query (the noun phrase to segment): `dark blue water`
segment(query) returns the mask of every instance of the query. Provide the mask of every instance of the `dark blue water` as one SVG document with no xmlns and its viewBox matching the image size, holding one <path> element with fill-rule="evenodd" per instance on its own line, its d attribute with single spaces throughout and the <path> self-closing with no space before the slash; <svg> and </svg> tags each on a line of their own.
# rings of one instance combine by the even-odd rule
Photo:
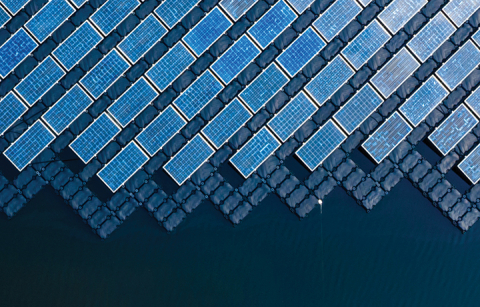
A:
<svg viewBox="0 0 480 307">
<path fill-rule="evenodd" d="M 307 219 L 300 221 L 272 194 L 237 227 L 232 227 L 210 203 L 205 202 L 177 228 L 176 233 L 168 234 L 140 207 L 107 241 L 101 241 L 49 187 L 43 190 L 11 221 L 0 215 L 0 261 L 1 265 L 0 292 L 1 306 L 477 306 L 480 294 L 477 290 L 480 279 L 478 258 L 480 254 L 480 228 L 476 225 L 464 236 L 405 179 L 368 215 L 341 188 L 336 188 L 325 200 L 322 215 L 317 207 Z"/>
</svg>

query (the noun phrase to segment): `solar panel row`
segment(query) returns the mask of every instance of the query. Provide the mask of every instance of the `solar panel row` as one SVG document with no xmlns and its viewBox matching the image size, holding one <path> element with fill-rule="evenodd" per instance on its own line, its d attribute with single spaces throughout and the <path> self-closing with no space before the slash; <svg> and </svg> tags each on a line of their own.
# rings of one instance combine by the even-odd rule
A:
<svg viewBox="0 0 480 307">
<path fill-rule="evenodd" d="M 458 28 L 480 8 L 480 0 L 453 0 L 447 4 L 443 9 L 443 10 L 456 25 Z"/>
<path fill-rule="evenodd" d="M 288 0 L 288 1 L 293 7 L 297 12 L 298 14 L 302 14 L 314 1 L 315 0 Z"/>
<path fill-rule="evenodd" d="M 362 11 L 362 7 L 354 0 L 337 0 L 314 22 L 314 26 L 326 39 L 328 43 L 330 41 L 342 30 Z"/>
<path fill-rule="evenodd" d="M 0 2 L 2 2 L 10 13 L 13 15 L 15 15 L 31 0 L 1 0 Z"/>
<path fill-rule="evenodd" d="M 160 6 L 154 12 L 161 18 L 161 20 L 165 22 L 170 29 L 174 27 L 187 13 L 189 13 L 200 0 L 167 0 L 162 2 Z"/>
<path fill-rule="evenodd" d="M 458 166 L 458 167 L 468 178 L 473 184 L 477 184 L 480 180 L 480 145 L 477 145 L 474 149 Z"/>
<path fill-rule="evenodd" d="M 118 24 L 128 17 L 128 15 L 141 3 L 137 0 L 109 0 L 101 6 L 90 18 L 98 27 L 102 33 L 106 36 L 117 27 Z"/>
</svg>

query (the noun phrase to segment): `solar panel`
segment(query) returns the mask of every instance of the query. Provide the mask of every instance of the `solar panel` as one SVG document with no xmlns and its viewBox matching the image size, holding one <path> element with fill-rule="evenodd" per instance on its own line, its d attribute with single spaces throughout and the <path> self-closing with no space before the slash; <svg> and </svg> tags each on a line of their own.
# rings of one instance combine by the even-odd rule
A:
<svg viewBox="0 0 480 307">
<path fill-rule="evenodd" d="M 82 161 L 86 164 L 116 136 L 121 130 L 107 114 L 103 113 L 68 146 L 79 156 Z"/>
<path fill-rule="evenodd" d="M 126 147 L 121 150 L 119 154 L 114 157 L 103 169 L 98 172 L 98 176 L 108 187 L 114 193 L 129 179 L 148 161 L 148 157 L 137 145 L 133 140 Z"/>
<path fill-rule="evenodd" d="M 320 52 L 325 45 L 325 42 L 321 38 L 312 28 L 309 28 L 304 32 L 282 53 L 277 57 L 277 62 L 286 70 L 288 74 L 292 77 L 299 71 L 316 55 Z"/>
<path fill-rule="evenodd" d="M 183 39 L 186 44 L 190 47 L 197 56 L 199 56 L 213 44 L 233 23 L 226 17 L 222 11 L 216 7 L 212 11 L 193 28 Z"/>
<path fill-rule="evenodd" d="M 269 99 L 273 97 L 276 93 L 280 91 L 283 86 L 289 81 L 288 77 L 279 69 L 275 63 L 273 63 L 265 70 L 250 84 L 240 93 L 240 97 L 254 113 L 255 113 L 267 103 Z"/>
<path fill-rule="evenodd" d="M 257 21 L 248 31 L 248 32 L 253 38 L 263 49 L 268 46 L 271 42 L 281 34 L 285 28 L 286 28 L 295 20 L 297 16 L 293 10 L 282 0 L 278 2 Z"/>
<path fill-rule="evenodd" d="M 439 126 L 435 130 L 429 137 L 429 139 L 438 150 L 444 155 L 448 154 L 462 139 L 467 134 L 477 125 L 478 121 L 468 109 L 462 104 Z"/>
<path fill-rule="evenodd" d="M 208 69 L 184 91 L 174 102 L 174 103 L 186 118 L 190 120 L 204 108 L 223 88 L 223 86 Z"/>
<path fill-rule="evenodd" d="M 477 184 L 479 182 L 480 178 L 480 167 L 479 169 L 480 161 L 480 145 L 477 145 L 473 151 L 458 165 L 458 167 L 463 173 L 473 184 Z"/>
<path fill-rule="evenodd" d="M 198 4 L 201 0 L 166 0 L 154 11 L 161 19 L 161 20 L 165 22 L 170 29 L 178 22 Z"/>
<path fill-rule="evenodd" d="M 71 35 L 63 42 L 59 46 L 53 53 L 56 59 L 68 70 L 69 70 L 84 58 L 90 50 L 92 50 L 102 39 L 101 34 L 97 32 L 93 26 L 87 21 L 81 26 Z"/>
<path fill-rule="evenodd" d="M 362 7 L 354 0 L 337 0 L 313 23 L 314 27 L 324 36 L 328 43 L 342 30 L 362 11 Z"/>
<path fill-rule="evenodd" d="M 113 50 L 98 63 L 97 63 L 93 69 L 88 72 L 86 76 L 82 78 L 80 82 L 94 98 L 97 98 L 105 92 L 111 85 L 115 83 L 130 66 L 126 60 L 114 49 Z"/>
<path fill-rule="evenodd" d="M 454 89 L 477 67 L 480 62 L 480 50 L 469 40 L 458 50 L 451 57 L 437 72 L 437 76 L 445 83 L 450 90 Z"/>
<path fill-rule="evenodd" d="M 398 89 L 407 78 L 413 74 L 420 65 L 405 47 L 401 50 L 371 79 L 371 82 L 381 93 L 385 98 L 389 97 L 392 93 Z"/>
<path fill-rule="evenodd" d="M 195 58 L 180 41 L 166 54 L 149 70 L 147 71 L 146 75 L 154 84 L 160 91 L 164 91 L 179 75 L 185 71 L 188 67 L 195 59 Z"/>
<path fill-rule="evenodd" d="M 302 14 L 315 0 L 287 0 L 291 5 L 297 12 L 298 14 Z"/>
<path fill-rule="evenodd" d="M 237 76 L 249 63 L 253 61 L 256 56 L 261 52 L 245 34 L 236 42 L 211 66 L 212 70 L 216 73 L 225 84 L 227 84 Z"/>
<path fill-rule="evenodd" d="M 274 117 L 268 124 L 268 125 L 283 143 L 314 114 L 318 109 L 312 101 L 302 92 L 301 92 L 295 97 L 278 113 Z"/>
<path fill-rule="evenodd" d="M 105 36 L 109 34 L 118 24 L 128 17 L 128 15 L 141 3 L 137 0 L 106 0 L 108 1 L 96 11 L 90 18 Z"/>
<path fill-rule="evenodd" d="M 425 0 L 395 0 L 386 7 L 384 11 L 380 13 L 378 17 L 382 23 L 393 33 L 391 34 L 396 34 L 418 11 L 429 1 Z"/>
<path fill-rule="evenodd" d="M 28 109 L 15 95 L 12 91 L 7 96 L 0 100 L 0 110 L 3 110 L 0 114 L 0 136 L 15 123 Z"/>
<path fill-rule="evenodd" d="M 350 99 L 333 117 L 336 121 L 349 135 L 359 127 L 363 122 L 367 118 L 383 103 L 383 100 L 377 92 L 368 84 L 367 84 Z"/>
<path fill-rule="evenodd" d="M 136 137 L 137 142 L 145 149 L 150 156 L 155 155 L 181 128 L 185 126 L 187 122 L 179 115 L 172 106 L 169 106 Z"/>
<path fill-rule="evenodd" d="M 43 120 L 59 135 L 93 103 L 93 101 L 81 88 L 78 84 L 70 90 L 56 103 L 42 116 Z"/>
<path fill-rule="evenodd" d="M 339 147 L 346 138 L 345 134 L 336 125 L 332 120 L 330 120 L 318 130 L 296 153 L 299 159 L 312 171 L 313 171 L 334 151 Z"/>
<path fill-rule="evenodd" d="M 17 32 L 6 42 L 0 47 L 0 76 L 4 78 L 24 60 L 38 45 L 22 28 Z"/>
<path fill-rule="evenodd" d="M 49 56 L 39 65 L 24 79 L 14 88 L 20 96 L 31 106 L 39 99 L 50 89 L 52 88 L 59 79 L 65 75 L 65 73 L 59 65 Z"/>
<path fill-rule="evenodd" d="M 48 128 L 39 120 L 28 128 L 26 132 L 19 137 L 4 153 L 8 160 L 13 163 L 20 172 L 34 159 L 55 139 L 54 134 L 48 130 Z"/>
<path fill-rule="evenodd" d="M 139 59 L 145 55 L 145 53 L 153 47 L 155 43 L 163 37 L 163 35 L 167 33 L 167 29 L 158 21 L 156 17 L 153 14 L 148 17 L 133 31 L 120 43 L 118 47 L 129 60 L 134 63 Z"/>
<path fill-rule="evenodd" d="M 230 160 L 233 166 L 241 173 L 244 178 L 248 178 L 267 158 L 271 156 L 274 152 L 281 144 L 267 128 L 263 127 L 260 131 L 243 146 Z"/>
<path fill-rule="evenodd" d="M 458 28 L 477 11 L 480 7 L 480 0 L 453 0 L 447 4 L 443 9 L 443 10 L 447 15 L 455 24 Z"/>
<path fill-rule="evenodd" d="M 449 93 L 439 81 L 433 76 L 418 89 L 399 109 L 409 122 L 415 127 L 429 115 L 441 102 Z"/>
<path fill-rule="evenodd" d="M 320 107 L 328 99 L 354 74 L 354 70 L 345 62 L 341 56 L 337 56 L 334 60 L 327 65 L 315 78 L 308 83 L 305 89 L 314 99 Z"/>
<path fill-rule="evenodd" d="M 213 155 L 214 151 L 199 133 L 194 138 L 185 145 L 164 167 L 165 171 L 174 179 L 176 183 L 180 186 L 207 160 Z"/>
<path fill-rule="evenodd" d="M 42 42 L 54 31 L 63 24 L 63 22 L 71 16 L 76 10 L 65 0 L 52 0 L 46 4 L 31 20 L 26 23 L 25 27 L 41 42 Z"/>
<path fill-rule="evenodd" d="M 259 0 L 223 0 L 220 2 L 220 6 L 225 9 L 230 16 L 231 17 L 236 21 L 255 4 Z"/>
<path fill-rule="evenodd" d="M 79 8 L 88 0 L 71 0 L 76 7 Z"/>
<path fill-rule="evenodd" d="M 354 40 L 350 42 L 346 48 L 342 51 L 342 55 L 358 70 L 388 41 L 391 37 L 385 29 L 375 20 L 371 24 L 366 27 Z"/>
<path fill-rule="evenodd" d="M 467 104 L 473 111 L 477 116 L 478 117 L 480 117 L 480 88 L 477 88 L 465 101 Z"/>
<path fill-rule="evenodd" d="M 138 81 L 134 84 L 111 105 L 108 108 L 108 112 L 115 117 L 122 127 L 124 127 L 130 123 L 135 117 L 149 105 L 158 94 L 146 81 L 142 76 Z"/>
<path fill-rule="evenodd" d="M 12 15 L 16 15 L 30 0 L 0 0 L 5 6 L 7 9 Z"/>
<path fill-rule="evenodd" d="M 379 163 L 393 151 L 396 147 L 412 130 L 412 129 L 404 119 L 400 116 L 398 112 L 395 112 L 366 140 L 362 146 L 369 155 L 378 163 Z"/>
<path fill-rule="evenodd" d="M 0 27 L 3 27 L 4 24 L 9 21 L 11 17 L 10 16 L 1 6 L 0 8 Z"/>
<path fill-rule="evenodd" d="M 239 100 L 235 99 L 230 103 L 202 130 L 203 135 L 218 149 L 246 123 L 252 116 Z"/>
<path fill-rule="evenodd" d="M 414 54 L 423 62 L 427 59 L 454 33 L 456 29 L 454 25 L 448 20 L 442 12 L 440 12 L 407 44 Z"/>
</svg>

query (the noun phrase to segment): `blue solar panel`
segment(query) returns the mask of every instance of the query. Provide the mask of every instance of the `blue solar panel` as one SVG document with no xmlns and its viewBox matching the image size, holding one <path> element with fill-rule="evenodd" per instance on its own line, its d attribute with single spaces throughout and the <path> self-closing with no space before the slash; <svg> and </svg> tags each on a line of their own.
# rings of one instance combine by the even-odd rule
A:
<svg viewBox="0 0 480 307">
<path fill-rule="evenodd" d="M 458 167 L 468 178 L 473 184 L 477 184 L 480 180 L 480 145 L 477 145 L 475 149 L 458 165 Z"/>
<path fill-rule="evenodd" d="M 115 81 L 119 79 L 122 75 L 130 66 L 125 59 L 120 56 L 118 52 L 114 49 L 97 64 L 80 82 L 87 90 L 91 94 L 96 98 L 97 98 L 107 90 Z"/>
<path fill-rule="evenodd" d="M 59 65 L 49 56 L 39 65 L 24 79 L 14 88 L 20 96 L 31 106 L 46 93 L 49 89 L 53 87 L 58 80 L 66 74 Z"/>
<path fill-rule="evenodd" d="M 390 3 L 384 11 L 378 17 L 387 28 L 394 34 L 396 34 L 416 13 L 429 1 L 425 0 L 395 0 L 391 3 Z"/>
<path fill-rule="evenodd" d="M 235 21 L 237 20 L 255 4 L 259 0 L 224 0 L 219 3 Z"/>
<path fill-rule="evenodd" d="M 143 56 L 153 47 L 156 42 L 162 38 L 162 37 L 167 31 L 164 26 L 160 23 L 154 15 L 150 15 L 133 31 L 120 43 L 118 47 L 126 56 L 132 63 L 134 63 Z"/>
<path fill-rule="evenodd" d="M 178 114 L 172 106 L 169 106 L 136 137 L 136 139 L 140 144 L 148 153 L 151 156 L 155 155 L 180 129 L 186 125 L 186 121 Z"/>
<path fill-rule="evenodd" d="M 362 11 L 362 7 L 354 0 L 337 0 L 313 23 L 314 27 L 325 37 L 328 42 L 330 41 L 342 30 Z"/>
<path fill-rule="evenodd" d="M 97 32 L 91 24 L 87 21 L 62 43 L 59 46 L 53 53 L 53 54 L 67 70 L 69 70 L 84 58 L 90 50 L 91 50 L 102 40 L 102 36 Z"/>
<path fill-rule="evenodd" d="M 7 9 L 12 15 L 16 15 L 18 11 L 19 11 L 31 0 L 0 0 L 5 6 Z"/>
<path fill-rule="evenodd" d="M 305 88 L 307 92 L 311 95 L 320 106 L 328 99 L 354 74 L 354 70 L 345 62 L 341 56 L 337 56 L 334 60 L 327 65 Z"/>
<path fill-rule="evenodd" d="M 287 76 L 277 67 L 275 63 L 273 63 L 265 70 L 250 84 L 240 93 L 240 97 L 254 113 L 255 113 L 267 103 L 269 99 L 273 97 L 289 80 Z"/>
<path fill-rule="evenodd" d="M 79 85 L 76 85 L 69 91 L 55 104 L 42 117 L 47 124 L 53 129 L 55 133 L 60 134 L 77 118 L 93 103 L 93 100 L 83 91 Z"/>
<path fill-rule="evenodd" d="M 193 28 L 183 39 L 186 44 L 192 49 L 197 56 L 199 56 L 213 44 L 232 24 L 230 20 L 216 7 L 212 11 Z"/>
<path fill-rule="evenodd" d="M 396 112 L 386 120 L 367 140 L 362 146 L 369 155 L 378 163 L 379 163 L 393 151 L 396 147 L 412 130 L 412 129 L 404 119 L 400 116 L 398 112 Z"/>
<path fill-rule="evenodd" d="M 51 143 L 55 138 L 54 134 L 48 130 L 48 129 L 39 119 L 37 122 L 28 128 L 26 132 L 17 139 L 4 153 L 4 154 L 15 166 L 20 172 Z"/>
<path fill-rule="evenodd" d="M 0 101 L 0 110 L 2 111 L 0 114 L 0 136 L 9 128 L 26 112 L 28 108 L 16 97 L 14 93 L 11 92 L 5 97 Z"/>
<path fill-rule="evenodd" d="M 268 125 L 277 136 L 278 136 L 283 143 L 314 114 L 318 109 L 312 101 L 302 92 L 292 99 L 268 124 Z"/>
<path fill-rule="evenodd" d="M 244 35 L 232 46 L 211 66 L 213 71 L 220 77 L 225 84 L 227 84 L 239 74 L 260 52 L 260 51 L 249 38 L 245 35 Z"/>
<path fill-rule="evenodd" d="M 86 164 L 116 136 L 121 130 L 106 113 L 103 113 L 68 146 L 80 157 L 82 161 Z"/>
<path fill-rule="evenodd" d="M 109 188 L 114 193 L 129 179 L 148 161 L 148 157 L 137 145 L 133 140 L 99 172 L 98 176 Z"/>
<path fill-rule="evenodd" d="M 479 65 L 480 61 L 480 50 L 469 40 L 457 51 L 453 55 L 437 72 L 438 77 L 445 83 L 450 90 L 454 89 Z"/>
<path fill-rule="evenodd" d="M 10 20 L 11 17 L 10 16 L 1 6 L 0 9 L 0 27 L 4 27 L 3 26 L 6 22 Z"/>
<path fill-rule="evenodd" d="M 171 28 L 184 17 L 187 13 L 191 11 L 194 7 L 201 0 L 167 0 L 162 2 L 162 3 L 154 12 L 166 23 L 169 28 Z"/>
<path fill-rule="evenodd" d="M 297 12 L 298 14 L 302 14 L 315 0 L 287 0 L 293 7 Z"/>
<path fill-rule="evenodd" d="M 479 118 L 480 116 L 480 87 L 476 89 L 465 101 L 468 105 Z"/>
<path fill-rule="evenodd" d="M 137 115 L 149 105 L 158 94 L 145 80 L 142 76 L 137 82 L 133 85 L 123 94 L 117 99 L 115 103 L 111 105 L 108 109 L 109 113 L 113 115 L 121 125 L 123 127 L 130 123 Z"/>
<path fill-rule="evenodd" d="M 0 47 L 0 76 L 5 77 L 14 69 L 38 46 L 36 42 L 22 29 L 21 29 L 16 33 L 5 43 Z"/>
<path fill-rule="evenodd" d="M 159 90 L 164 91 L 176 78 L 178 76 L 187 69 L 190 64 L 196 59 L 187 49 L 182 43 L 178 43 L 174 47 L 155 64 L 146 74 L 148 78 L 152 81 Z"/>
<path fill-rule="evenodd" d="M 455 23 L 458 28 L 480 8 L 480 0 L 453 0 L 447 4 L 443 9 L 443 10 L 451 20 Z"/>
<path fill-rule="evenodd" d="M 357 70 L 363 66 L 391 37 L 385 29 L 375 20 L 368 26 L 352 41 L 349 44 L 342 52 L 342 53 L 346 58 Z"/>
<path fill-rule="evenodd" d="M 414 54 L 423 62 L 431 56 L 437 49 L 441 45 L 454 33 L 456 29 L 454 25 L 446 18 L 444 14 L 440 12 L 407 44 Z"/>
<path fill-rule="evenodd" d="M 248 31 L 248 32 L 253 38 L 263 49 L 269 45 L 273 40 L 281 34 L 283 30 L 287 27 L 295 20 L 297 16 L 293 10 L 282 0 L 276 4 L 259 19 Z"/>
<path fill-rule="evenodd" d="M 325 42 L 321 38 L 311 27 L 302 34 L 277 58 L 277 62 L 286 70 L 288 74 L 292 77 L 306 65 L 313 57 L 319 53 L 321 49 L 325 46 Z"/>
<path fill-rule="evenodd" d="M 105 4 L 98 9 L 92 17 L 91 15 L 91 20 L 98 26 L 101 32 L 105 35 L 107 35 L 135 9 L 140 3 L 138 0 L 108 0 Z"/>
<path fill-rule="evenodd" d="M 337 122 L 349 135 L 359 127 L 363 122 L 367 118 L 382 104 L 383 100 L 371 86 L 367 84 L 348 101 L 334 116 L 334 117 Z"/>
<path fill-rule="evenodd" d="M 196 80 L 174 101 L 174 103 L 188 120 L 192 119 L 195 115 L 201 111 L 223 88 L 223 86 L 208 69 L 205 73 L 204 73 Z"/>
<path fill-rule="evenodd" d="M 214 153 L 214 151 L 203 138 L 199 133 L 173 157 L 164 167 L 165 170 L 176 182 L 180 186 Z"/>
<path fill-rule="evenodd" d="M 404 48 L 394 56 L 371 80 L 372 84 L 378 89 L 385 98 L 389 97 L 393 92 L 397 90 L 408 77 L 411 76 L 420 65 L 410 53 Z"/>
<path fill-rule="evenodd" d="M 457 145 L 462 139 L 478 122 L 478 121 L 470 111 L 462 104 L 439 126 L 435 130 L 429 137 L 429 139 L 444 156 Z"/>
<path fill-rule="evenodd" d="M 296 153 L 296 154 L 311 171 L 314 171 L 331 153 L 337 149 L 346 138 L 345 134 L 336 125 L 332 120 L 330 120 L 318 130 Z"/>
<path fill-rule="evenodd" d="M 271 156 L 274 152 L 281 144 L 267 128 L 263 127 L 260 131 L 241 148 L 230 160 L 233 166 L 242 174 L 244 178 L 248 178 L 267 158 Z"/>
<path fill-rule="evenodd" d="M 201 131 L 206 137 L 218 149 L 249 120 L 252 116 L 239 100 L 236 99 L 229 104 Z"/>
<path fill-rule="evenodd" d="M 415 127 L 429 115 L 441 102 L 449 93 L 437 79 L 433 76 L 414 93 L 399 109 L 409 122 Z"/>
<path fill-rule="evenodd" d="M 52 0 L 44 6 L 31 20 L 26 23 L 25 27 L 41 42 L 42 42 L 54 31 L 63 24 L 65 20 L 75 12 L 75 9 L 65 0 Z"/>
</svg>

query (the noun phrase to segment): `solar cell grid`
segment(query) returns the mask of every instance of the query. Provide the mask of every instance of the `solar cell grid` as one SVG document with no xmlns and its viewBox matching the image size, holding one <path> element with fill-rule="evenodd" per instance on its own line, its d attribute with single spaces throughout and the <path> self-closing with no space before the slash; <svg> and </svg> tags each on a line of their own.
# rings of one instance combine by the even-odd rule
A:
<svg viewBox="0 0 480 307">
<path fill-rule="evenodd" d="M 259 0 L 223 0 L 219 3 L 235 21 L 237 20 L 253 6 Z"/>
<path fill-rule="evenodd" d="M 0 112 L 0 136 L 16 122 L 28 109 L 16 96 L 13 92 L 11 92 L 0 101 L 0 110 L 3 112 Z"/>
<path fill-rule="evenodd" d="M 480 118 L 480 88 L 478 88 L 468 97 L 467 97 L 465 101 L 470 108 L 474 112 L 476 116 Z"/>
<path fill-rule="evenodd" d="M 31 0 L 0 0 L 0 2 L 2 2 L 10 13 L 10 14 L 15 15 Z"/>
<path fill-rule="evenodd" d="M 480 180 L 480 145 L 477 145 L 474 149 L 458 166 L 458 167 L 463 173 L 473 184 L 477 184 Z"/>
<path fill-rule="evenodd" d="M 154 11 L 161 19 L 161 20 L 165 22 L 170 29 L 195 7 L 201 0 L 167 0 L 162 2 L 160 6 Z"/>
<path fill-rule="evenodd" d="M 475 42 L 477 46 L 480 46 L 480 30 L 477 30 L 474 35 L 472 35 L 471 39 Z"/>
<path fill-rule="evenodd" d="M 287 0 L 292 6 L 296 11 L 298 14 L 302 14 L 315 0 Z"/>
<path fill-rule="evenodd" d="M 105 36 L 109 34 L 121 22 L 128 17 L 128 15 L 141 3 L 137 0 L 109 0 L 101 6 L 90 18 L 90 19 L 100 30 Z"/>
<path fill-rule="evenodd" d="M 22 62 L 38 45 L 22 27 L 21 29 L 14 34 L 11 38 L 0 47 L 0 76 L 4 78 Z"/>
<path fill-rule="evenodd" d="M 456 25 L 458 28 L 480 8 L 480 0 L 452 0 L 442 9 Z"/>
<path fill-rule="evenodd" d="M 396 34 L 422 7 L 429 1 L 426 0 L 393 0 L 377 18 L 390 30 L 392 34 Z"/>
<path fill-rule="evenodd" d="M 329 42 L 342 30 L 362 11 L 362 7 L 354 0 L 337 0 L 313 23 L 314 27 L 322 34 L 325 39 Z"/>
<path fill-rule="evenodd" d="M 0 9 L 0 27 L 4 27 L 3 26 L 6 22 L 10 20 L 11 17 L 10 16 L 1 6 Z"/>
</svg>

